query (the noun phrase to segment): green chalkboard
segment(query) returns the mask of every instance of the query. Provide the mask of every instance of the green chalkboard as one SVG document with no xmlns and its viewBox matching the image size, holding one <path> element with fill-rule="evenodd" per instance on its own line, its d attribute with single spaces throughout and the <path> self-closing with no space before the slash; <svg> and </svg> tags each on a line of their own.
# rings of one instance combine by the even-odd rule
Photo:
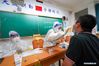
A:
<svg viewBox="0 0 99 66">
<path fill-rule="evenodd" d="M 53 23 L 56 21 L 62 22 L 62 19 L 60 18 L 55 18 L 47 17 L 39 16 L 35 16 L 26 14 L 22 14 L 7 12 L 2 12 L 1 10 L 0 15 L 0 37 L 3 38 L 8 38 L 9 37 L 8 33 L 9 35 L 9 31 L 13 30 L 17 31 L 20 35 L 20 36 L 24 37 L 25 36 L 32 36 L 34 34 L 38 34 L 45 35 L 50 28 L 52 28 Z"/>
</svg>

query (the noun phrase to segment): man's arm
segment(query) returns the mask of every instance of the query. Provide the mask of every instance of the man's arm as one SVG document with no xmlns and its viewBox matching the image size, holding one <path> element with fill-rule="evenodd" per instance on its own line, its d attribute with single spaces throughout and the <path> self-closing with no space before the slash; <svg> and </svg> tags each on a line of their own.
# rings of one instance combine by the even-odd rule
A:
<svg viewBox="0 0 99 66">
<path fill-rule="evenodd" d="M 70 41 L 69 47 L 68 48 L 66 52 L 66 56 L 64 62 L 63 61 L 63 66 L 73 66 L 73 64 L 79 62 L 80 59 L 82 54 L 81 52 L 82 48 L 81 43 L 81 39 L 76 36 L 73 36 Z"/>
<path fill-rule="evenodd" d="M 73 65 L 75 62 L 70 59 L 66 56 L 62 64 L 62 66 L 73 66 Z"/>
</svg>

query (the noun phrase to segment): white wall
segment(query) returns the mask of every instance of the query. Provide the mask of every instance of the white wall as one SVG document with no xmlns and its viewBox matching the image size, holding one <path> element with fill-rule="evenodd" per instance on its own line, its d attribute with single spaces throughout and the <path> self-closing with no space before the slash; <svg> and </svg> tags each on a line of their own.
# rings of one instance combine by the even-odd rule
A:
<svg viewBox="0 0 99 66">
<path fill-rule="evenodd" d="M 88 8 L 88 13 L 94 15 L 95 15 L 95 5 L 94 0 L 90 0 L 88 1 L 84 1 L 81 3 L 77 5 L 75 5 L 75 8 L 73 10 L 74 13 L 82 10 Z"/>
<path fill-rule="evenodd" d="M 75 6 L 75 7 L 73 11 L 72 23 L 74 24 L 75 22 L 75 18 L 74 14 L 77 12 L 82 10 L 88 8 L 88 14 L 90 14 L 96 16 L 95 7 L 95 1 L 93 0 L 92 1 L 80 4 L 81 5 Z M 99 32 L 97 32 L 97 25 L 94 29 L 94 32 L 98 33 L 99 33 Z"/>
<path fill-rule="evenodd" d="M 96 16 L 95 9 L 95 5 L 94 0 L 92 0 L 88 2 L 84 1 L 81 3 L 77 5 L 76 4 L 74 10 L 73 8 L 73 13 L 71 14 L 73 14 L 72 18 L 72 22 L 75 22 L 75 18 L 74 14 L 77 12 L 82 10 L 88 8 L 88 14 L 90 14 Z"/>
<path fill-rule="evenodd" d="M 9 1 L 11 0 L 7 0 L 10 5 L 8 5 L 4 3 L 5 4 L 1 3 L 4 1 L 2 0 L 0 0 L 0 10 L 2 11 L 6 11 L 19 13 L 23 13 L 35 15 L 48 16 L 52 17 L 56 17 L 60 18 L 64 15 L 68 17 L 69 19 L 69 15 L 68 10 L 67 10 L 63 8 L 58 5 L 54 4 L 56 5 L 51 4 L 47 2 L 41 3 L 37 3 L 36 0 L 24 0 L 26 4 L 26 7 L 21 7 L 22 9 L 22 11 L 17 11 L 17 7 L 12 5 L 13 4 Z M 42 6 L 43 10 L 42 12 L 38 11 L 35 10 L 35 5 L 39 5 Z M 44 8 L 48 9 L 46 10 L 50 9 L 55 10 L 55 13 L 53 13 L 51 11 L 51 13 L 47 11 L 45 13 Z M 31 9 L 30 10 L 29 5 L 30 3 L 33 7 L 33 9 Z M 57 11 L 60 13 L 56 13 Z"/>
</svg>

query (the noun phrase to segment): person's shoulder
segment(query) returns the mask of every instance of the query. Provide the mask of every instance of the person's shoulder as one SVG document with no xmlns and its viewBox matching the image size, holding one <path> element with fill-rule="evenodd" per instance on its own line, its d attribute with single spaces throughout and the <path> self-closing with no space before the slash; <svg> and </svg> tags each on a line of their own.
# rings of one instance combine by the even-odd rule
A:
<svg viewBox="0 0 99 66">
<path fill-rule="evenodd" d="M 85 39 L 86 36 L 85 36 L 81 34 L 75 34 L 75 35 L 71 37 L 74 39 L 80 40 Z"/>
<path fill-rule="evenodd" d="M 80 33 L 76 35 L 74 35 L 74 38 L 82 40 L 86 40 L 92 38 L 90 39 L 94 39 L 99 40 L 99 38 L 98 38 L 94 35 L 90 33 Z"/>
<path fill-rule="evenodd" d="M 51 29 L 47 32 L 52 32 L 54 30 L 52 29 Z"/>
<path fill-rule="evenodd" d="M 96 36 L 91 33 L 85 33 L 87 32 L 83 33 L 79 33 L 78 36 L 81 37 L 87 37 L 87 38 L 91 37 L 98 38 Z"/>
</svg>

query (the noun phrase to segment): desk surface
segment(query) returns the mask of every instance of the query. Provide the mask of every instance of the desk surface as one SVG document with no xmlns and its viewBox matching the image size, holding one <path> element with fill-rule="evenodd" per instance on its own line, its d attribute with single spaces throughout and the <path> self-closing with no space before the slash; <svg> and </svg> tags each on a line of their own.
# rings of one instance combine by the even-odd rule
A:
<svg viewBox="0 0 99 66">
<path fill-rule="evenodd" d="M 32 66 L 36 63 L 40 61 L 40 62 L 43 66 L 47 66 L 53 63 L 54 63 L 60 59 L 63 58 L 66 51 L 67 50 L 62 48 L 55 46 L 57 47 L 51 48 L 54 50 L 49 49 L 52 51 L 48 52 L 50 51 L 46 49 L 41 49 L 44 51 L 42 53 L 28 56 L 22 58 L 22 66 Z M 12 56 L 6 57 L 0 65 L 1 66 L 15 66 L 14 58 L 13 54 Z"/>
</svg>

